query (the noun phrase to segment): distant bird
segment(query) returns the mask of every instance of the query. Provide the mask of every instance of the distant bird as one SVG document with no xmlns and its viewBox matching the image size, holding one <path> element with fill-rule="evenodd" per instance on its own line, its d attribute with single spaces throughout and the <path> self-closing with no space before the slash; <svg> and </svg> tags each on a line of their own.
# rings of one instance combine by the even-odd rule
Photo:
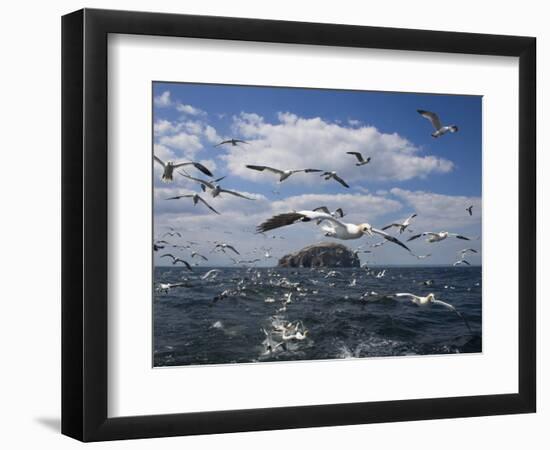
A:
<svg viewBox="0 0 550 450">
<path fill-rule="evenodd" d="M 408 247 L 396 238 L 381 230 L 374 228 L 369 223 L 355 224 L 345 223 L 324 212 L 304 210 L 302 211 L 285 213 L 274 216 L 261 224 L 257 228 L 257 232 L 264 232 L 285 226 L 300 222 L 318 221 L 329 222 L 321 228 L 325 231 L 325 236 L 343 240 L 356 239 L 360 238 L 365 235 L 373 236 L 373 233 L 382 236 L 387 240 L 396 244 L 410 251 Z"/>
<path fill-rule="evenodd" d="M 205 205 L 212 211 L 217 214 L 221 214 L 220 213 L 207 203 L 199 194 L 195 193 L 192 193 L 188 194 L 184 194 L 168 198 L 165 200 L 177 200 L 183 198 L 190 198 L 194 201 L 193 202 L 196 206 L 199 201 L 201 202 Z"/>
<path fill-rule="evenodd" d="M 473 205 L 470 205 L 467 209 L 466 207 L 466 211 L 468 211 L 469 215 L 472 216 L 473 212 L 472 213 Z"/>
<path fill-rule="evenodd" d="M 470 240 L 470 238 L 456 233 L 452 233 L 445 231 L 439 232 L 424 232 L 413 236 L 408 239 L 407 242 L 414 240 L 422 236 L 428 236 L 427 242 L 431 243 L 441 241 L 449 237 L 455 237 L 458 239 L 466 240 Z"/>
<path fill-rule="evenodd" d="M 327 171 L 322 174 L 321 173 L 321 177 L 324 177 L 325 180 L 328 180 L 333 179 L 345 187 L 347 188 L 351 187 L 334 171 Z"/>
<path fill-rule="evenodd" d="M 271 253 L 272 248 L 266 248 L 268 249 L 263 249 L 264 251 L 264 257 L 267 259 L 269 259 L 273 257 Z"/>
<path fill-rule="evenodd" d="M 456 253 L 460 253 L 462 260 L 468 252 L 474 253 L 478 253 L 478 251 L 472 248 L 466 248 L 461 250 L 460 251 Z"/>
<path fill-rule="evenodd" d="M 452 311 L 459 317 L 463 320 L 466 326 L 471 333 L 472 331 L 468 323 L 461 313 L 458 312 L 454 306 L 450 304 L 440 300 L 436 299 L 434 294 L 432 292 L 425 297 L 418 296 L 410 293 L 398 293 L 393 296 L 398 297 L 408 297 L 412 302 L 418 306 L 431 305 L 440 305 Z"/>
<path fill-rule="evenodd" d="M 238 192 L 225 189 L 216 183 L 222 179 L 222 178 L 215 180 L 212 182 L 192 177 L 186 174 L 181 173 L 183 176 L 199 183 L 204 193 L 208 189 L 212 197 L 216 197 L 221 194 L 225 193 L 243 198 L 250 200 L 255 200 L 255 199 L 247 196 Z"/>
<path fill-rule="evenodd" d="M 165 254 L 160 256 L 161 258 L 168 257 L 172 258 L 172 264 L 175 265 L 179 262 L 183 263 L 186 267 L 188 270 L 192 271 L 192 268 L 190 264 L 186 261 L 175 256 L 171 254 Z"/>
<path fill-rule="evenodd" d="M 386 272 L 386 269 L 384 269 L 376 274 L 376 278 L 378 278 L 379 279 L 384 277 Z"/>
<path fill-rule="evenodd" d="M 247 168 L 258 171 L 267 171 L 275 174 L 279 176 L 279 183 L 284 181 L 292 175 L 296 173 L 302 172 L 306 173 L 317 172 L 323 172 L 319 169 L 290 169 L 286 170 L 278 169 L 266 166 L 252 165 L 246 165 Z"/>
<path fill-rule="evenodd" d="M 250 143 L 243 140 L 237 139 L 232 139 L 234 138 L 226 140 L 225 140 L 215 145 L 214 147 L 217 147 L 226 144 L 231 144 L 232 146 L 236 146 L 239 144 L 248 144 Z"/>
<path fill-rule="evenodd" d="M 158 292 L 164 293 L 168 293 L 172 288 L 186 286 L 186 283 L 181 282 L 179 283 L 159 283 L 155 290 Z"/>
<path fill-rule="evenodd" d="M 359 254 L 360 253 L 372 253 L 372 252 L 368 250 L 357 249 L 353 251 L 353 255 L 357 257 Z"/>
<path fill-rule="evenodd" d="M 378 242 L 370 245 L 371 248 L 376 248 L 380 247 L 386 243 L 386 241 L 380 241 L 382 242 Z"/>
<path fill-rule="evenodd" d="M 400 230 L 399 231 L 400 234 L 404 232 L 410 224 L 413 218 L 414 218 L 418 215 L 417 214 L 413 214 L 408 217 L 401 223 L 392 223 L 382 228 L 383 231 L 392 227 L 396 227 Z"/>
<path fill-rule="evenodd" d="M 232 245 L 224 243 L 217 243 L 214 248 L 214 250 L 220 249 L 223 253 L 226 253 L 226 249 L 232 250 L 232 251 L 238 255 L 240 255 L 240 254 Z"/>
<path fill-rule="evenodd" d="M 453 266 L 457 266 L 463 264 L 470 266 L 471 265 L 468 261 L 463 258 L 460 259 L 453 263 Z"/>
<path fill-rule="evenodd" d="M 191 254 L 191 258 L 197 257 L 201 258 L 205 261 L 208 261 L 208 258 L 202 255 L 195 251 L 194 250 Z"/>
<path fill-rule="evenodd" d="M 420 260 L 425 259 L 431 256 L 431 254 L 427 254 L 425 255 L 414 255 L 416 258 Z"/>
<path fill-rule="evenodd" d="M 154 154 L 154 160 L 162 166 L 164 170 L 162 176 L 162 180 L 166 182 L 173 180 L 173 173 L 175 169 L 188 165 L 192 165 L 199 170 L 210 177 L 214 175 L 203 165 L 197 162 L 181 162 L 177 163 L 172 161 L 164 162 Z"/>
<path fill-rule="evenodd" d="M 218 269 L 213 269 L 211 270 L 210 270 L 200 277 L 203 280 L 211 279 L 212 280 L 216 278 L 221 271 Z"/>
<path fill-rule="evenodd" d="M 363 157 L 361 153 L 357 152 L 345 152 L 348 154 L 353 155 L 357 158 L 358 162 L 354 165 L 358 166 L 362 166 L 367 164 L 371 161 L 371 157 L 370 156 L 365 159 Z"/>
<path fill-rule="evenodd" d="M 167 231 L 161 236 L 163 237 L 167 236 L 171 236 L 172 237 L 177 236 L 181 238 L 183 236 L 177 231 Z"/>
<path fill-rule="evenodd" d="M 458 127 L 455 125 L 449 125 L 443 126 L 437 114 L 429 111 L 419 109 L 417 112 L 422 116 L 430 121 L 435 130 L 436 131 L 431 134 L 433 138 L 437 138 L 448 132 L 454 133 L 458 131 Z"/>
</svg>

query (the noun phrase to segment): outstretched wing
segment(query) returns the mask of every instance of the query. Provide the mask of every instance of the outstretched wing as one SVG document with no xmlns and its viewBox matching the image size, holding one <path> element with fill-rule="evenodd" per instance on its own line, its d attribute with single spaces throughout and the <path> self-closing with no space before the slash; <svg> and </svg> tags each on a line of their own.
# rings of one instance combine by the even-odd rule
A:
<svg viewBox="0 0 550 450">
<path fill-rule="evenodd" d="M 321 207 L 314 208 L 313 211 L 321 211 L 327 214 L 331 214 L 330 213 L 329 209 L 325 206 L 321 206 Z"/>
<path fill-rule="evenodd" d="M 251 144 L 248 142 L 243 140 L 235 139 L 234 142 L 236 143 Z"/>
<path fill-rule="evenodd" d="M 200 196 L 197 195 L 198 200 L 200 201 L 205 205 L 212 211 L 217 214 L 221 214 L 210 205 Z"/>
<path fill-rule="evenodd" d="M 199 183 L 202 185 L 206 185 L 207 186 L 211 189 L 214 189 L 215 186 L 211 183 L 208 181 L 196 178 L 189 175 L 183 172 L 177 172 L 179 173 L 184 177 L 190 179 Z"/>
<path fill-rule="evenodd" d="M 397 227 L 401 226 L 401 224 L 393 223 L 383 227 L 382 230 L 386 230 L 392 227 Z"/>
<path fill-rule="evenodd" d="M 463 320 L 470 333 L 472 333 L 471 327 L 463 315 L 452 305 L 443 301 L 434 299 L 431 303 L 436 304 L 443 306 L 452 311 L 460 318 Z"/>
<path fill-rule="evenodd" d="M 386 239 L 387 240 L 400 246 L 410 252 L 410 249 L 403 243 L 398 239 L 381 230 L 374 228 L 372 228 L 372 232 L 380 235 Z"/>
<path fill-rule="evenodd" d="M 255 200 L 255 199 L 244 195 L 238 192 L 224 189 L 220 189 L 220 192 L 229 194 L 243 198 L 250 200 Z"/>
<path fill-rule="evenodd" d="M 453 236 L 457 238 L 457 239 L 466 240 L 471 240 L 470 238 L 462 235 L 460 235 L 456 233 L 449 233 L 450 236 Z"/>
<path fill-rule="evenodd" d="M 420 301 L 420 297 L 411 293 L 397 293 L 392 296 L 397 297 L 406 297 L 411 299 L 412 300 Z"/>
<path fill-rule="evenodd" d="M 214 147 L 218 147 L 219 146 L 227 143 L 231 143 L 231 140 L 225 140 L 215 145 Z"/>
<path fill-rule="evenodd" d="M 226 244 L 226 246 L 225 247 L 231 250 L 237 254 L 237 255 L 241 255 L 240 254 L 232 245 Z"/>
<path fill-rule="evenodd" d="M 347 154 L 354 155 L 357 159 L 360 162 L 364 162 L 364 159 L 361 153 L 357 152 L 346 152 Z"/>
<path fill-rule="evenodd" d="M 333 177 L 333 178 L 345 187 L 348 188 L 350 187 L 341 177 L 336 174 Z"/>
<path fill-rule="evenodd" d="M 178 168 L 181 167 L 188 165 L 192 165 L 203 173 L 209 176 L 213 176 L 213 175 L 210 171 L 210 170 L 200 163 L 191 161 L 187 162 L 183 162 L 174 164 L 174 168 Z"/>
<path fill-rule="evenodd" d="M 340 218 L 343 218 L 344 217 L 344 213 L 342 209 L 343 208 L 337 208 L 335 211 L 336 214 L 339 215 Z"/>
<path fill-rule="evenodd" d="M 154 160 L 158 163 L 162 165 L 162 167 L 165 167 L 165 163 L 159 158 L 155 155 L 153 155 Z"/>
<path fill-rule="evenodd" d="M 187 261 L 180 259 L 178 260 L 183 263 L 189 271 L 193 271 L 192 267 Z"/>
<path fill-rule="evenodd" d="M 267 171 L 274 173 L 278 175 L 282 175 L 284 173 L 282 170 L 266 166 L 252 165 L 246 165 L 246 167 L 253 170 L 262 171 L 266 170 Z"/>
<path fill-rule="evenodd" d="M 306 216 L 302 214 L 294 212 L 289 213 L 285 213 L 274 216 L 257 226 L 256 231 L 258 233 L 263 233 L 274 229 L 293 224 L 299 221 L 302 221 Z"/>
<path fill-rule="evenodd" d="M 183 195 L 173 196 L 175 197 L 166 198 L 166 200 L 175 200 L 183 198 L 188 198 L 193 197 L 193 194 L 181 194 Z"/>
<path fill-rule="evenodd" d="M 441 129 L 442 125 L 438 116 L 438 115 L 432 112 L 424 110 L 417 110 L 417 111 L 420 115 L 429 120 L 436 131 L 440 129 Z"/>
<path fill-rule="evenodd" d="M 161 255 L 160 258 L 167 257 L 173 258 L 171 259 L 174 260 L 177 258 L 174 255 L 170 254 L 163 254 L 165 255 Z"/>
<path fill-rule="evenodd" d="M 407 240 L 407 242 L 414 240 L 422 236 L 429 235 L 437 235 L 437 233 L 431 232 L 425 232 L 418 234 L 414 235 Z"/>
</svg>

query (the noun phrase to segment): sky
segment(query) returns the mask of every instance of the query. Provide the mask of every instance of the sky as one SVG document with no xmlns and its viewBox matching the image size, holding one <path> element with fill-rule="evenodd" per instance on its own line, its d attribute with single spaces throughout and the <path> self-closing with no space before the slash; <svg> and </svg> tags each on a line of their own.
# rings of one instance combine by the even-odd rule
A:
<svg viewBox="0 0 550 450">
<path fill-rule="evenodd" d="M 184 237 L 164 236 L 171 243 L 197 242 L 193 249 L 208 258 L 207 262 L 191 257 L 188 249 L 167 249 L 172 253 L 190 262 L 206 266 L 233 266 L 230 255 L 239 260 L 263 259 L 257 266 L 275 266 L 278 258 L 308 245 L 324 241 L 340 242 L 353 249 L 361 245 L 373 253 L 360 255 L 362 262 L 375 265 L 451 264 L 459 259 L 458 251 L 469 246 L 479 251 L 466 258 L 473 265 L 481 265 L 482 98 L 477 96 L 241 86 L 153 82 L 153 153 L 164 161 L 198 161 L 210 169 L 216 177 L 226 176 L 220 183 L 223 188 L 240 192 L 255 199 L 249 200 L 226 194 L 213 198 L 207 192 L 200 195 L 221 214 L 216 215 L 201 203 L 194 206 L 191 199 L 166 200 L 172 196 L 201 191 L 199 184 L 176 174 L 173 182 L 163 183 L 161 164 L 154 164 L 154 235 L 159 240 L 170 227 L 177 229 Z M 312 223 L 299 223 L 273 231 L 266 236 L 254 233 L 255 227 L 273 215 L 294 210 L 308 210 L 326 205 L 331 211 L 341 206 L 346 215 L 342 221 L 353 223 L 369 223 L 377 228 L 404 219 L 413 213 L 417 214 L 410 227 L 414 234 L 429 231 L 450 231 L 472 237 L 472 242 L 450 238 L 438 243 L 426 243 L 424 238 L 407 243 L 415 255 L 432 255 L 421 261 L 391 242 L 373 249 L 367 246 L 383 240 L 378 237 L 341 241 L 325 237 L 321 229 Z M 336 171 L 350 186 L 349 190 L 333 180 L 326 181 L 316 173 L 298 173 L 279 184 L 275 174 L 247 169 L 246 164 L 263 165 L 283 169 L 311 168 Z M 417 108 L 437 112 L 443 124 L 456 124 L 460 131 L 433 139 L 431 123 L 417 113 Z M 225 242 L 237 248 L 241 255 L 212 251 L 216 242 Z M 369 164 L 356 168 L 354 157 L 347 151 L 357 151 L 372 158 Z M 247 140 L 248 145 L 214 147 L 221 141 L 230 138 Z M 169 258 L 160 258 L 162 251 L 155 253 L 155 265 L 171 265 Z M 413 235 L 408 230 L 400 237 L 397 229 L 388 230 L 404 241 Z M 191 176 L 209 179 L 193 167 L 186 169 Z M 270 249 L 271 258 L 265 258 L 263 249 Z M 474 204 L 472 216 L 464 209 Z"/>
</svg>

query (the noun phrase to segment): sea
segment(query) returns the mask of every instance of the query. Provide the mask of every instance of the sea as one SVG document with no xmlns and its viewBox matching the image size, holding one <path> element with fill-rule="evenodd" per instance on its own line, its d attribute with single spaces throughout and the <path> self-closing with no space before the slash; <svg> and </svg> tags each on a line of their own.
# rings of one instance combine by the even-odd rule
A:
<svg viewBox="0 0 550 450">
<path fill-rule="evenodd" d="M 155 283 L 184 283 L 184 286 L 171 288 L 168 292 L 153 291 L 153 361 L 155 367 L 252 363 L 288 361 L 473 353 L 482 352 L 482 267 L 397 267 L 383 267 L 334 269 L 330 268 L 227 268 L 197 267 L 191 272 L 182 267 L 155 267 L 154 272 Z M 392 295 L 401 292 L 425 296 L 432 292 L 436 298 L 454 306 L 456 312 L 442 305 L 416 305 L 404 298 L 397 298 Z"/>
</svg>

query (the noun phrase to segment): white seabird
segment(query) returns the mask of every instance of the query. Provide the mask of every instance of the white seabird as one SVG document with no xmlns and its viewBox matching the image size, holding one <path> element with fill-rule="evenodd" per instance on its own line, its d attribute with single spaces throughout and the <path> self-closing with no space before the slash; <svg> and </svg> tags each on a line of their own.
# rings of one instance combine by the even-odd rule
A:
<svg viewBox="0 0 550 450">
<path fill-rule="evenodd" d="M 435 132 L 431 133 L 432 137 L 437 138 L 448 132 L 454 133 L 458 131 L 458 127 L 455 125 L 449 125 L 443 126 L 437 114 L 429 111 L 419 109 L 417 112 L 425 118 L 429 120 L 434 128 L 435 128 Z"/>
<path fill-rule="evenodd" d="M 254 165 L 246 165 L 247 168 L 258 171 L 267 171 L 275 174 L 279 176 L 279 183 L 282 182 L 288 178 L 293 174 L 302 172 L 306 173 L 319 172 L 323 171 L 319 169 L 290 169 L 286 170 L 278 169 L 266 166 Z"/>
<path fill-rule="evenodd" d="M 408 239 L 407 242 L 414 240 L 422 236 L 428 236 L 427 242 L 431 243 L 441 241 L 445 239 L 450 236 L 455 237 L 458 239 L 467 240 L 471 240 L 468 237 L 455 233 L 444 231 L 439 232 L 424 232 L 413 236 Z"/>
<path fill-rule="evenodd" d="M 326 171 L 320 176 L 327 180 L 333 179 L 345 187 L 347 188 L 351 187 L 334 171 Z"/>
<path fill-rule="evenodd" d="M 155 290 L 158 292 L 164 293 L 168 293 L 172 288 L 185 286 L 187 284 L 182 282 L 181 282 L 179 283 L 158 283 L 158 285 Z"/>
<path fill-rule="evenodd" d="M 184 264 L 188 270 L 192 271 L 192 268 L 190 264 L 186 261 L 171 254 L 165 254 L 160 256 L 161 258 L 168 257 L 172 258 L 172 264 L 174 265 L 180 262 Z"/>
<path fill-rule="evenodd" d="M 221 214 L 216 210 L 203 199 L 199 194 L 195 193 L 191 193 L 189 194 L 183 194 L 168 198 L 165 200 L 177 200 L 183 198 L 190 198 L 194 201 L 193 202 L 196 206 L 199 201 L 206 205 L 210 210 L 217 214 Z"/>
<path fill-rule="evenodd" d="M 225 243 L 217 243 L 212 251 L 219 249 L 224 253 L 226 253 L 226 249 L 232 250 L 232 251 L 238 255 L 240 255 L 240 254 L 232 245 Z"/>
<path fill-rule="evenodd" d="M 222 272 L 218 269 L 214 269 L 210 270 L 203 275 L 201 277 L 202 280 L 212 279 L 212 280 L 216 278 L 219 273 L 221 273 Z"/>
<path fill-rule="evenodd" d="M 173 173 L 175 169 L 188 165 L 192 165 L 199 170 L 210 177 L 214 175 L 203 165 L 197 162 L 190 161 L 188 162 L 174 162 L 170 161 L 164 162 L 154 154 L 154 160 L 162 166 L 164 170 L 162 176 L 162 180 L 166 182 L 173 180 Z"/>
<path fill-rule="evenodd" d="M 466 259 L 462 258 L 453 263 L 453 266 L 457 266 L 463 264 L 470 266 L 471 265 Z"/>
<path fill-rule="evenodd" d="M 474 253 L 478 253 L 478 251 L 472 248 L 467 248 L 463 249 L 458 252 L 461 256 L 462 259 L 464 259 L 465 255 L 469 252 Z"/>
<path fill-rule="evenodd" d="M 469 331 L 472 332 L 472 331 L 468 323 L 462 314 L 456 310 L 454 306 L 446 302 L 436 299 L 434 294 L 430 293 L 425 297 L 419 296 L 409 293 L 398 293 L 393 296 L 398 297 L 408 297 L 412 302 L 418 306 L 431 305 L 440 305 L 454 312 L 459 317 L 463 320 Z"/>
<path fill-rule="evenodd" d="M 383 231 L 392 227 L 396 227 L 399 228 L 399 233 L 402 234 L 407 228 L 410 224 L 413 218 L 417 216 L 416 212 L 405 219 L 402 223 L 396 222 L 397 223 L 392 223 L 382 228 Z"/>
<path fill-rule="evenodd" d="M 238 144 L 248 144 L 250 143 L 243 140 L 237 139 L 235 139 L 231 138 L 233 139 L 224 140 L 221 142 L 215 145 L 214 147 L 217 147 L 226 144 L 230 144 L 233 146 L 238 146 Z"/>
<path fill-rule="evenodd" d="M 358 162 L 356 162 L 355 166 L 362 166 L 367 164 L 371 161 L 371 157 L 370 156 L 365 159 L 361 153 L 359 152 L 355 152 L 351 151 L 349 152 L 345 152 L 348 154 L 353 155 L 357 158 Z"/>
<path fill-rule="evenodd" d="M 255 199 L 247 196 L 238 192 L 225 189 L 220 186 L 220 185 L 216 183 L 225 177 L 217 179 L 212 182 L 192 177 L 186 174 L 182 173 L 183 176 L 187 178 L 197 182 L 200 184 L 201 188 L 204 192 L 208 189 L 212 197 L 216 197 L 222 193 L 225 193 L 243 198 L 250 200 L 255 200 Z"/>
<path fill-rule="evenodd" d="M 374 228 L 369 223 L 355 224 L 346 223 L 337 219 L 326 213 L 317 211 L 303 210 L 304 211 L 293 212 L 280 214 L 272 217 L 258 226 L 256 231 L 260 233 L 299 222 L 305 222 L 314 221 L 329 222 L 321 228 L 325 231 L 325 236 L 343 240 L 358 239 L 365 235 L 373 236 L 373 233 L 382 236 L 387 240 L 396 244 L 410 251 L 408 247 L 396 238 L 379 229 Z"/>
</svg>

